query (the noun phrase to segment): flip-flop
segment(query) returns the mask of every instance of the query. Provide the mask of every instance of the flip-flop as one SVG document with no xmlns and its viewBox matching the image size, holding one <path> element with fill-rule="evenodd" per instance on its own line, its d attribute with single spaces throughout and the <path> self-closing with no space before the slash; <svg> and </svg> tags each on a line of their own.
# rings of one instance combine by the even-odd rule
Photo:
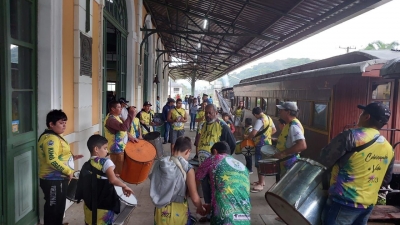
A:
<svg viewBox="0 0 400 225">
<path fill-rule="evenodd" d="M 256 186 L 251 189 L 252 194 L 253 193 L 257 193 L 263 190 L 263 186 L 259 185 Z M 261 187 L 262 188 L 257 188 L 257 187 Z"/>
<path fill-rule="evenodd" d="M 255 186 L 259 185 L 261 184 L 257 181 L 258 182 L 254 182 L 250 185 Z M 265 186 L 265 182 L 264 184 L 261 186 Z"/>
</svg>

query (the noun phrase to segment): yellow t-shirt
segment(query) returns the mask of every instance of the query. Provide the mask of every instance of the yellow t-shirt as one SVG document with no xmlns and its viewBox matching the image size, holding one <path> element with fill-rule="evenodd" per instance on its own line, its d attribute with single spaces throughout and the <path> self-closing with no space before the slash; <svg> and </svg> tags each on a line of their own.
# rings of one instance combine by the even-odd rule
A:
<svg viewBox="0 0 400 225">
<path fill-rule="evenodd" d="M 128 140 L 127 132 L 125 131 L 118 131 L 118 132 L 114 134 L 109 131 L 105 126 L 107 122 L 107 120 L 111 117 L 115 118 L 118 122 L 123 123 L 119 116 L 114 116 L 110 114 L 108 114 L 105 119 L 104 121 L 104 125 L 105 137 L 108 141 L 108 151 L 111 153 L 123 153 L 125 149 L 126 144 Z"/>
<path fill-rule="evenodd" d="M 140 123 L 139 118 L 134 118 L 131 124 L 131 126 L 129 132 L 133 137 L 138 138 L 140 135 Z"/>
<path fill-rule="evenodd" d="M 242 115 L 243 110 L 241 109 L 236 109 L 235 112 L 235 116 L 237 117 L 241 117 Z"/>
<path fill-rule="evenodd" d="M 211 148 L 215 143 L 220 141 L 220 137 L 222 133 L 222 125 L 223 121 L 217 120 L 216 122 L 209 124 L 204 122 L 201 132 L 198 149 L 201 150 L 211 153 Z"/>
<path fill-rule="evenodd" d="M 394 156 L 394 152 L 391 146 L 383 136 L 381 136 L 370 146 L 358 152 L 354 152 L 345 165 L 340 169 L 338 164 L 333 165 L 331 176 L 331 186 L 329 190 L 330 197 L 336 202 L 345 205 L 356 208 L 367 208 L 376 204 L 379 190 L 390 163 Z M 378 130 L 370 128 L 358 128 L 351 130 L 355 139 L 356 147 L 366 144 L 380 134 Z"/>
<path fill-rule="evenodd" d="M 273 123 L 272 119 L 268 116 L 264 114 L 262 114 L 262 118 L 261 118 L 263 125 L 261 129 L 258 131 L 261 131 L 267 127 L 268 126 L 269 126 L 268 129 L 263 132 L 264 133 L 255 138 L 254 143 L 255 141 L 255 145 L 259 146 L 270 145 L 272 144 L 271 137 L 273 127 Z"/>
<path fill-rule="evenodd" d="M 183 118 L 185 115 L 185 109 L 179 108 L 180 109 L 175 108 L 173 109 L 171 109 L 171 116 L 174 121 L 179 117 Z M 172 124 L 173 130 L 183 130 L 184 128 L 184 122 L 175 122 Z"/>
<path fill-rule="evenodd" d="M 47 133 L 41 136 L 38 142 L 38 146 L 39 172 L 39 178 L 49 180 L 61 180 L 73 173 L 73 156 L 70 150 L 69 144 L 62 138 L 54 134 Z"/>
</svg>

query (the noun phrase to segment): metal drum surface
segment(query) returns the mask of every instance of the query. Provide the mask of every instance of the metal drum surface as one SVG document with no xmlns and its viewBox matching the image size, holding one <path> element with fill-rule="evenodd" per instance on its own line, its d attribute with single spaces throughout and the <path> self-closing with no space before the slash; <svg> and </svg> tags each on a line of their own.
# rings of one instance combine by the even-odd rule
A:
<svg viewBox="0 0 400 225">
<path fill-rule="evenodd" d="M 144 137 L 145 140 L 149 142 L 154 146 L 156 150 L 157 158 L 161 158 L 163 155 L 163 148 L 162 141 L 160 136 L 160 132 L 149 132 L 151 133 L 147 133 Z"/>
<path fill-rule="evenodd" d="M 279 217 L 283 219 L 285 223 L 298 225 L 307 224 L 317 225 L 322 223 L 320 220 L 322 211 L 327 199 L 327 191 L 324 191 L 321 183 L 323 174 L 325 170 L 324 166 L 310 159 L 304 159 L 302 158 L 297 161 L 291 169 L 287 172 L 283 178 L 266 192 L 265 197 L 271 207 Z"/>
<path fill-rule="evenodd" d="M 156 155 L 156 150 L 152 144 L 144 140 L 139 140 L 139 142 L 137 143 L 128 142 L 125 149 L 125 155 L 123 167 L 120 176 L 121 179 L 126 182 L 132 184 L 140 184 L 146 180 L 150 171 Z"/>
</svg>

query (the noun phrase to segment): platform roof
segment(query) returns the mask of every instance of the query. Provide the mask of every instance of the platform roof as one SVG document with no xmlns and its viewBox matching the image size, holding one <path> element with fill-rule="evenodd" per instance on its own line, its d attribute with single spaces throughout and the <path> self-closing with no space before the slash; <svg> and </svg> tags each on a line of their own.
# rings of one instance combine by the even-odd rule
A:
<svg viewBox="0 0 400 225">
<path fill-rule="evenodd" d="M 172 57 L 186 62 L 171 68 L 169 75 L 176 79 L 198 79 L 212 81 L 254 60 L 289 46 L 293 44 L 390 1 L 389 0 L 246 0 L 143 0 L 145 7 L 151 15 L 155 29 L 142 28 L 143 34 L 158 33 L 165 50 L 157 50 L 157 55 L 164 54 L 170 58 L 166 62 L 171 62 Z"/>
</svg>

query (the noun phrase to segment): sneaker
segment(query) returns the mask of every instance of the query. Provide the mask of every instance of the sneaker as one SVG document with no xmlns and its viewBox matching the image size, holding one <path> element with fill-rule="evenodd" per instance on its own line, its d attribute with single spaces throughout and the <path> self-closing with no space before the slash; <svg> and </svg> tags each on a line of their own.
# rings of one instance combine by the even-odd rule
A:
<svg viewBox="0 0 400 225">
<path fill-rule="evenodd" d="M 249 174 L 253 174 L 253 171 L 250 171 Z"/>
<path fill-rule="evenodd" d="M 164 141 L 162 144 L 166 144 L 168 143 Z"/>
</svg>

